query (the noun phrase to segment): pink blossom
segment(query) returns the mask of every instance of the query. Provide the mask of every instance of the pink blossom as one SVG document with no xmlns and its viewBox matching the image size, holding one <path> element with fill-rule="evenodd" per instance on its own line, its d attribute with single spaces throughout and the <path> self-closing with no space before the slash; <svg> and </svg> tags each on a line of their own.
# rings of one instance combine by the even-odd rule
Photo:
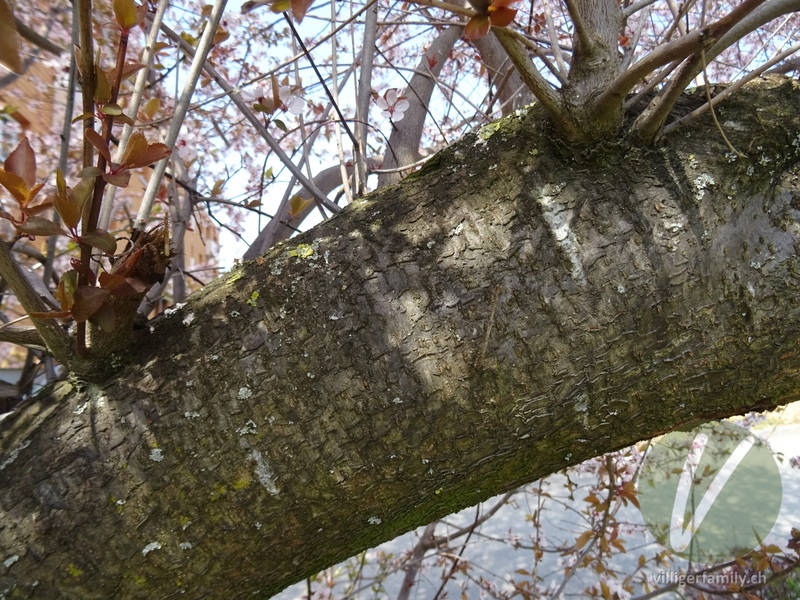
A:
<svg viewBox="0 0 800 600">
<path fill-rule="evenodd" d="M 382 116 L 390 119 L 395 123 L 401 121 L 405 111 L 410 107 L 410 103 L 402 96 L 398 96 L 398 89 L 392 88 L 385 92 L 384 96 L 378 98 L 376 102 L 378 106 L 382 111 Z"/>
</svg>

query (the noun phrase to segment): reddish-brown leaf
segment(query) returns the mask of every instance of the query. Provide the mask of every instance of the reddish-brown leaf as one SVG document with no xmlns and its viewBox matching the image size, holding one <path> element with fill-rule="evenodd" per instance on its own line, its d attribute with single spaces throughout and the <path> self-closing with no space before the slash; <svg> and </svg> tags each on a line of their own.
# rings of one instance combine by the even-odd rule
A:
<svg viewBox="0 0 800 600">
<path fill-rule="evenodd" d="M 135 164 L 146 151 L 148 146 L 147 140 L 142 132 L 137 130 L 130 137 L 120 160 L 120 164 L 122 168 L 133 168 L 131 165 Z"/>
<path fill-rule="evenodd" d="M 19 231 L 28 235 L 39 236 L 66 235 L 66 233 L 59 225 L 45 218 L 36 216 L 29 216 L 24 223 L 14 225 Z"/>
<path fill-rule="evenodd" d="M 107 143 L 99 133 L 90 128 L 85 128 L 84 133 L 85 137 L 92 145 L 96 147 L 101 154 L 105 157 L 108 162 L 111 162 L 111 158 Z"/>
<path fill-rule="evenodd" d="M 67 228 L 71 230 L 75 230 L 80 220 L 82 213 L 82 207 L 79 206 L 67 196 L 62 196 L 59 192 L 54 198 L 54 202 L 56 210 Z"/>
<path fill-rule="evenodd" d="M 0 184 L 10 192 L 19 205 L 23 205 L 26 203 L 28 192 L 28 187 L 23 179 L 17 175 L 2 169 L 0 169 Z"/>
<path fill-rule="evenodd" d="M 123 188 L 128 186 L 130 178 L 130 172 L 122 172 L 120 173 L 107 173 L 103 174 L 103 180 L 110 184 L 120 188 Z"/>
<path fill-rule="evenodd" d="M 123 277 L 116 274 L 103 272 L 99 276 L 98 280 L 101 287 L 108 290 L 113 296 L 131 296 L 144 293 L 150 288 L 147 284 L 134 278 Z"/>
<path fill-rule="evenodd" d="M 28 206 L 23 209 L 23 213 L 30 216 L 38 214 L 45 211 L 49 209 L 53 206 L 53 202 L 49 199 L 46 200 L 36 205 L 32 206 Z"/>
<path fill-rule="evenodd" d="M 59 302 L 63 311 L 70 311 L 73 304 L 75 291 L 78 286 L 78 271 L 73 268 L 62 275 L 55 293 L 55 297 Z"/>
<path fill-rule="evenodd" d="M 17 146 L 6 159 L 4 164 L 5 170 L 18 176 L 23 180 L 28 188 L 32 188 L 35 184 L 36 180 L 36 161 L 35 154 L 28 141 L 27 137 L 23 137 Z"/>
<path fill-rule="evenodd" d="M 517 14 L 517 10 L 508 8 L 504 6 L 493 6 L 495 5 L 489 7 L 489 18 L 491 26 L 496 27 L 505 27 L 511 23 Z"/>
<path fill-rule="evenodd" d="M 88 286 L 80 286 L 75 290 L 72 312 L 73 316 L 77 322 L 85 322 L 97 311 L 109 295 L 108 291 L 101 288 Z"/>
<path fill-rule="evenodd" d="M 136 267 L 143 253 L 143 248 L 140 248 L 125 257 L 122 262 L 116 262 L 114 266 L 115 274 L 122 277 L 128 277 Z"/>
<path fill-rule="evenodd" d="M 116 251 L 116 239 L 108 232 L 102 229 L 96 229 L 78 237 L 79 241 L 101 250 L 107 254 L 114 254 Z"/>
<path fill-rule="evenodd" d="M 146 152 L 140 157 L 140 161 L 136 168 L 148 166 L 170 156 L 172 151 L 163 143 L 158 142 L 148 145 Z"/>
<path fill-rule="evenodd" d="M 298 23 L 302 22 L 302 21 L 308 10 L 313 2 L 313 0 L 291 0 L 292 13 L 295 19 Z"/>
<path fill-rule="evenodd" d="M 490 26 L 490 21 L 488 16 L 476 15 L 469 20 L 466 25 L 464 31 L 464 35 L 465 39 L 470 40 L 477 39 L 484 36 L 489 32 Z"/>
</svg>

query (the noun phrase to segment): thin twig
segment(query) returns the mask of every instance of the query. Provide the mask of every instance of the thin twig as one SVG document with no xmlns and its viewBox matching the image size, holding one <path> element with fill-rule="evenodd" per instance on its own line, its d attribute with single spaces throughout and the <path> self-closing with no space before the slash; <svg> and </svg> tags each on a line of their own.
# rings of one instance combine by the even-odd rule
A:
<svg viewBox="0 0 800 600">
<path fill-rule="evenodd" d="M 302 170 L 293 163 L 264 125 L 241 97 L 227 81 L 210 65 L 206 63 L 204 70 L 223 90 L 226 94 L 230 95 L 231 100 L 266 142 L 279 159 L 306 190 L 308 190 L 315 202 L 334 213 L 341 211 L 341 207 L 337 206 L 332 202 L 303 174 Z M 161 30 L 171 39 L 179 45 L 183 52 L 190 56 L 194 56 L 194 49 L 176 33 L 166 25 L 162 24 Z"/>
<path fill-rule="evenodd" d="M 710 102 L 703 105 L 681 118 L 665 126 L 663 132 L 665 135 L 693 120 L 704 113 L 711 108 L 727 98 L 742 87 L 791 55 L 800 51 L 800 43 L 798 43 L 776 56 L 748 74 L 748 75 L 727 86 L 725 90 L 713 97 Z"/>
<path fill-rule="evenodd" d="M 205 24 L 205 29 L 194 53 L 192 63 L 181 96 L 176 104 L 174 116 L 164 143 L 172 150 L 177 140 L 197 83 L 203 70 L 208 54 L 213 46 L 216 33 L 226 5 L 227 0 L 216 0 L 208 20 Z M 167 159 L 161 159 L 156 165 L 150 178 L 134 224 L 136 230 L 143 229 L 148 219 L 164 174 L 167 164 Z"/>
</svg>

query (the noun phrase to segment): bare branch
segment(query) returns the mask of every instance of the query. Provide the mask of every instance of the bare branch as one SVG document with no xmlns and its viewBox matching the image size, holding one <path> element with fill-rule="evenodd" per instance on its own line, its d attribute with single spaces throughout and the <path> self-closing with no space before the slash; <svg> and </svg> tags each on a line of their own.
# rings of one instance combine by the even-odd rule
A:
<svg viewBox="0 0 800 600">
<path fill-rule="evenodd" d="M 228 95 L 239 110 L 267 143 L 279 159 L 299 182 L 312 196 L 315 202 L 333 212 L 338 212 L 342 209 L 332 202 L 303 174 L 302 170 L 293 163 L 264 125 L 230 84 L 209 64 L 205 64 L 204 70 L 222 89 Z M 161 29 L 166 35 L 180 46 L 182 51 L 190 56 L 194 56 L 194 49 L 173 30 L 162 24 Z"/>
<path fill-rule="evenodd" d="M 585 52 L 591 53 L 594 43 L 580 13 L 575 5 L 575 0 L 565 0 L 565 3 L 574 27 L 576 35 Z"/>
<path fill-rule="evenodd" d="M 359 78 L 356 93 L 356 121 L 355 126 L 358 143 L 355 149 L 355 162 L 356 166 L 355 179 L 356 194 L 360 196 L 366 191 L 367 168 L 366 163 L 367 136 L 368 130 L 367 125 L 371 95 L 370 94 L 373 64 L 376 46 L 378 9 L 377 1 L 372 1 L 365 17 L 364 30 L 360 60 L 360 67 Z"/>
<path fill-rule="evenodd" d="M 207 56 L 214 44 L 214 38 L 228 0 L 216 0 L 194 55 L 191 66 L 180 97 L 177 101 L 172 121 L 164 143 L 171 149 L 174 148 L 198 81 L 202 72 Z M 143 229 L 147 222 L 169 160 L 163 159 L 157 163 L 151 175 L 133 227 L 138 230 Z"/>
<path fill-rule="evenodd" d="M 46 346 L 41 336 L 35 327 L 14 326 L 10 325 L 0 327 L 0 342 L 6 342 L 26 347 L 32 347 L 46 349 Z"/>
<path fill-rule="evenodd" d="M 516 34 L 506 28 L 492 28 L 493 33 L 503 46 L 520 75 L 523 82 L 534 95 L 555 123 L 564 133 L 568 138 L 573 139 L 579 137 L 572 120 L 567 117 L 562 101 L 550 84 L 539 72 L 533 64 L 530 58 L 524 50 Z"/>
<path fill-rule="evenodd" d="M 564 79 L 562 85 L 566 82 L 566 75 L 568 72 L 568 67 L 564 58 L 564 54 L 559 43 L 558 35 L 552 13 L 550 1 L 546 0 L 544 6 L 544 11 L 546 23 L 550 40 L 550 46 L 559 71 Z"/>
<path fill-rule="evenodd" d="M 50 309 L 36 292 L 22 271 L 21 267 L 15 261 L 11 253 L 11 249 L 5 241 L 0 240 L 0 275 L 8 284 L 15 294 L 17 299 L 28 314 L 50 312 Z M 72 341 L 68 335 L 54 319 L 45 318 L 33 319 L 36 329 L 49 350 L 57 360 L 69 368 L 75 357 Z"/>
<path fill-rule="evenodd" d="M 637 12 L 653 4 L 659 0 L 639 0 L 639 2 L 636 2 L 623 9 L 622 14 L 623 19 L 626 19 Z"/>
<path fill-rule="evenodd" d="M 727 87 L 720 93 L 713 97 L 710 101 L 696 109 L 690 113 L 664 127 L 663 133 L 667 134 L 693 120 L 715 106 L 738 90 L 749 82 L 765 73 L 774 72 L 771 67 L 779 63 L 789 56 L 800 50 L 800 43 L 798 43 L 776 56 L 748 74 Z"/>
<path fill-rule="evenodd" d="M 764 0 L 745 0 L 726 16 L 711 24 L 695 31 L 684 39 L 696 33 L 701 33 L 701 48 L 690 57 L 678 71 L 663 93 L 656 97 L 634 123 L 632 130 L 633 135 L 643 142 L 649 142 L 656 138 L 673 106 L 684 90 L 701 70 L 705 48 L 714 44 L 733 27 L 764 2 Z"/>
<path fill-rule="evenodd" d="M 66 49 L 56 44 L 50 40 L 42 36 L 19 20 L 16 16 L 14 19 L 16 28 L 19 35 L 31 43 L 55 55 L 59 56 L 67 51 Z"/>
<path fill-rule="evenodd" d="M 75 14 L 79 32 L 80 56 L 78 63 L 82 96 L 82 112 L 89 116 L 84 123 L 85 128 L 94 128 L 94 118 L 90 116 L 94 114 L 94 101 L 95 79 L 93 47 L 92 10 L 91 0 L 77 0 Z M 93 160 L 93 147 L 85 136 L 83 142 L 83 168 L 92 166 Z"/>
<path fill-rule="evenodd" d="M 463 28 L 459 25 L 454 25 L 439 33 L 423 56 L 403 93 L 410 105 L 404 113 L 402 126 L 393 126 L 387 145 L 383 166 L 388 169 L 405 166 L 420 159 L 419 147 L 431 97 L 436 85 L 436 80 L 449 56 L 451 50 L 461 36 Z M 382 187 L 399 181 L 402 176 L 398 173 L 382 173 L 378 179 L 378 186 Z"/>
<path fill-rule="evenodd" d="M 706 57 L 708 61 L 712 60 L 727 48 L 731 46 L 745 36 L 772 20 L 786 14 L 800 10 L 800 0 L 768 0 L 750 13 L 740 19 L 706 51 Z M 697 66 L 695 76 L 699 73 L 701 67 Z"/>
<path fill-rule="evenodd" d="M 129 115 L 132 119 L 136 120 L 147 83 L 155 51 L 157 38 L 164 15 L 169 4 L 168 0 L 159 0 L 155 14 L 149 24 L 150 28 L 147 37 L 142 61 L 145 67 L 138 72 L 134 85 L 132 95 L 129 101 L 128 110 Z M 109 186 L 107 193 L 107 200 L 103 204 L 98 222 L 99 227 L 107 230 L 111 217 L 117 186 Z M 133 132 L 133 127 L 126 122 L 123 129 L 114 158 L 114 162 L 120 162 L 128 142 Z"/>
</svg>

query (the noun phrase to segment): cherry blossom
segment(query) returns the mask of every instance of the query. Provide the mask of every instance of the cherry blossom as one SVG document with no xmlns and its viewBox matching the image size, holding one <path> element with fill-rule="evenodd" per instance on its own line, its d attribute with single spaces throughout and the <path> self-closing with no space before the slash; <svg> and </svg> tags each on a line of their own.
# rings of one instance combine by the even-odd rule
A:
<svg viewBox="0 0 800 600">
<path fill-rule="evenodd" d="M 404 113 L 410 106 L 409 102 L 403 96 L 399 96 L 397 89 L 391 88 L 385 92 L 384 96 L 377 98 L 376 102 L 378 106 L 382 111 L 382 116 L 390 119 L 396 123 L 403 119 Z"/>
<path fill-rule="evenodd" d="M 278 92 L 278 96 L 279 104 L 275 105 L 273 90 L 269 80 L 265 80 L 251 86 L 241 92 L 241 98 L 250 103 L 255 105 L 258 110 L 271 114 L 279 109 L 284 110 L 295 115 L 301 115 L 305 107 L 305 101 L 301 95 L 302 89 L 297 86 L 292 86 L 284 85 L 279 87 Z"/>
</svg>

